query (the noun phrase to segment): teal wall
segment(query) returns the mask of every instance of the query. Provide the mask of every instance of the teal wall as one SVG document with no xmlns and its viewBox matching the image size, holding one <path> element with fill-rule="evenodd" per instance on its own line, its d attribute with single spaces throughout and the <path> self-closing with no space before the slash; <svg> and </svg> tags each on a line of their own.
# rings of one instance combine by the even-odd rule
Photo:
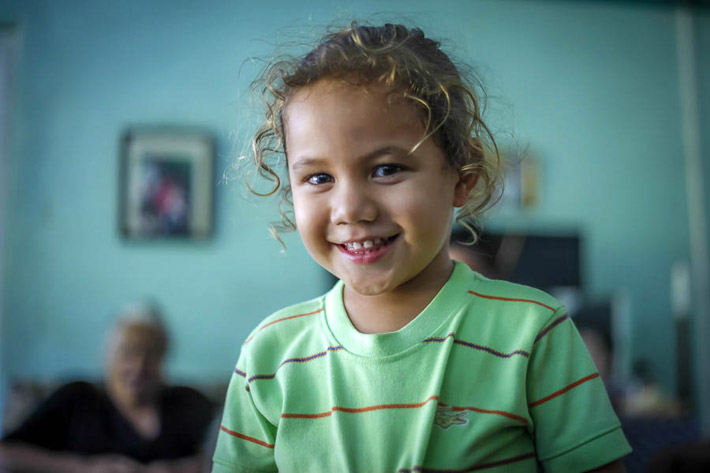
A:
<svg viewBox="0 0 710 473">
<path fill-rule="evenodd" d="M 701 148 L 703 153 L 705 202 L 705 211 L 710 216 L 710 60 L 709 56 L 710 48 L 710 9 L 703 10 L 702 14 L 698 15 L 696 24 L 697 28 L 697 37 L 698 72 L 699 98 L 701 114 L 701 138 L 702 136 Z M 708 228 L 707 240 L 707 247 L 710 248 L 710 228 Z"/>
<path fill-rule="evenodd" d="M 226 380 L 247 332 L 272 310 L 324 292 L 328 277 L 310 260 L 294 234 L 286 238 L 286 254 L 268 235 L 265 224 L 276 216 L 275 206 L 244 198 L 238 182 L 218 183 L 216 235 L 204 243 L 130 243 L 119 238 L 116 222 L 118 136 L 127 125 L 160 123 L 197 125 L 213 131 L 218 140 L 219 170 L 227 168 L 254 122 L 243 94 L 258 65 L 244 59 L 267 53 L 278 38 L 328 23 L 335 18 L 367 17 L 383 8 L 379 1 L 173 1 L 75 1 L 27 0 L 0 2 L 0 21 L 18 23 L 22 34 L 8 174 L 2 325 L 2 372 L 4 377 L 54 377 L 74 373 L 98 376 L 102 364 L 100 340 L 123 303 L 148 294 L 163 302 L 176 338 L 170 371 L 175 379 Z M 666 386 L 674 384 L 669 288 L 671 263 L 689 258 L 688 227 L 680 121 L 674 14 L 671 9 L 609 2 L 455 1 L 406 1 L 387 2 L 387 10 L 421 25 L 429 35 L 448 38 L 445 44 L 459 57 L 478 66 L 490 86 L 494 128 L 503 134 L 511 132 L 541 160 L 543 172 L 542 202 L 526 213 L 494 212 L 492 224 L 517 228 L 581 229 L 585 236 L 585 280 L 592 294 L 601 297 L 622 290 L 631 301 L 634 354 L 653 360 Z"/>
</svg>

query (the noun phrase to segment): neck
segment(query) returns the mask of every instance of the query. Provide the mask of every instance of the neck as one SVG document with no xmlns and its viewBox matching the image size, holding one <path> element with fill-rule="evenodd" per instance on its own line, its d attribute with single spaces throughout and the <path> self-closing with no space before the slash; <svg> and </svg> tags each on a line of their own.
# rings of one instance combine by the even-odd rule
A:
<svg viewBox="0 0 710 473">
<path fill-rule="evenodd" d="M 346 286 L 343 296 L 345 309 L 354 327 L 361 333 L 384 333 L 397 331 L 413 320 L 431 301 L 442 288 L 451 275 L 455 264 L 446 256 L 438 261 L 434 261 L 417 276 L 398 287 L 397 290 L 372 296 L 362 295 L 350 290 Z"/>
<path fill-rule="evenodd" d="M 156 403 L 154 398 L 145 398 L 137 397 L 122 391 L 109 383 L 107 389 L 109 396 L 118 410 L 122 413 L 124 417 L 143 438 L 150 439 L 155 439 L 160 432 L 161 421 Z"/>
<path fill-rule="evenodd" d="M 143 396 L 137 396 L 132 393 L 120 388 L 113 383 L 109 383 L 107 387 L 107 391 L 113 402 L 123 411 L 136 411 L 151 407 L 155 404 L 153 397 Z"/>
</svg>

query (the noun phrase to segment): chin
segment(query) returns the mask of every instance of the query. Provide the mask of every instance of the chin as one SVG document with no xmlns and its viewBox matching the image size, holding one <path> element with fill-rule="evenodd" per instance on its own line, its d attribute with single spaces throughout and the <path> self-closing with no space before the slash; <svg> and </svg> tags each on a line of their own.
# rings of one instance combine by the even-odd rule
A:
<svg viewBox="0 0 710 473">
<path fill-rule="evenodd" d="M 390 280 L 380 281 L 375 281 L 369 280 L 365 281 L 355 280 L 345 278 L 343 280 L 346 287 L 350 290 L 362 296 L 374 296 L 383 294 L 392 291 L 395 287 Z"/>
</svg>

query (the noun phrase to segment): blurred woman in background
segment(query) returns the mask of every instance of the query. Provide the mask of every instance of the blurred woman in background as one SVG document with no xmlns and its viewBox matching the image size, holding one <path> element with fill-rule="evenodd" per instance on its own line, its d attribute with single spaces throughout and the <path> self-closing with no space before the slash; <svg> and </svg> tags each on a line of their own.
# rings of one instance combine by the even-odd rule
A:
<svg viewBox="0 0 710 473">
<path fill-rule="evenodd" d="M 163 384 L 163 363 L 169 346 L 168 335 L 159 312 L 155 307 L 142 305 L 125 310 L 110 337 L 106 367 L 106 377 L 103 385 L 75 382 L 63 386 L 37 408 L 24 423 L 4 438 L 0 444 L 0 467 L 12 472 L 36 471 L 41 472 L 166 473 L 193 473 L 200 472 L 203 464 L 202 443 L 213 415 L 212 405 L 203 395 L 188 387 L 170 387 Z"/>
</svg>

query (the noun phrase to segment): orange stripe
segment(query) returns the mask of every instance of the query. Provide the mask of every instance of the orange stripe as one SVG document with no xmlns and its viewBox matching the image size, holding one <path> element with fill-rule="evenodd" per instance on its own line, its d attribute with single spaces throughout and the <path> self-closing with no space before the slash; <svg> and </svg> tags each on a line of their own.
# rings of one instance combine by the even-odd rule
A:
<svg viewBox="0 0 710 473">
<path fill-rule="evenodd" d="M 536 304 L 546 308 L 554 312 L 556 309 L 545 304 L 534 300 L 522 299 L 501 297 L 493 296 L 482 294 L 469 290 L 468 293 L 475 295 L 479 297 L 494 300 L 507 301 L 522 302 L 526 302 Z"/>
<path fill-rule="evenodd" d="M 327 417 L 331 416 L 333 411 L 328 411 L 323 413 L 315 414 L 294 414 L 282 413 L 281 418 L 286 418 L 307 419 L 313 419 Z"/>
<path fill-rule="evenodd" d="M 505 465 L 528 459 L 535 458 L 535 452 L 524 454 L 498 461 L 496 461 L 478 465 L 465 471 L 476 471 Z"/>
<path fill-rule="evenodd" d="M 580 385 L 586 382 L 599 377 L 599 373 L 593 373 L 569 385 L 564 388 L 557 391 L 543 398 L 528 404 L 529 407 L 535 407 L 548 401 L 563 394 Z"/>
<path fill-rule="evenodd" d="M 321 308 L 312 312 L 294 315 L 275 320 L 260 327 L 257 332 L 262 330 L 267 327 L 283 321 L 301 317 L 313 315 L 317 313 L 322 312 L 325 308 Z M 245 341 L 244 344 L 249 343 L 253 338 L 255 334 L 254 334 Z"/>
<path fill-rule="evenodd" d="M 332 407 L 330 411 L 314 414 L 294 414 L 284 413 L 280 416 L 283 418 L 296 418 L 311 419 L 327 417 L 333 414 L 332 413 L 337 411 L 349 413 L 362 413 L 376 410 L 391 409 L 409 409 L 422 407 L 432 400 L 438 400 L 438 396 L 434 395 L 422 402 L 411 404 L 388 404 L 371 406 L 360 408 L 348 408 L 336 406 Z"/>
<path fill-rule="evenodd" d="M 348 408 L 337 406 L 332 407 L 330 411 L 313 414 L 296 414 L 284 413 L 280 416 L 283 418 L 308 419 L 314 419 L 328 417 L 332 415 L 335 411 L 350 413 L 361 413 L 386 409 L 410 409 L 422 407 L 433 400 L 438 400 L 439 396 L 433 395 L 422 402 L 410 404 L 389 404 L 377 405 L 360 408 Z M 520 422 L 527 425 L 527 420 L 523 417 L 504 411 L 482 409 L 474 407 L 469 407 L 449 406 L 445 404 L 439 403 L 440 406 L 449 407 L 457 411 L 473 411 L 488 414 L 495 414 L 504 416 Z"/>
<path fill-rule="evenodd" d="M 524 454 L 497 461 L 481 464 L 464 469 L 439 469 L 427 468 L 419 466 L 415 466 L 410 469 L 401 469 L 396 473 L 411 473 L 415 472 L 430 473 L 462 473 L 482 470 L 505 465 L 532 458 L 535 458 L 535 452 Z"/>
<path fill-rule="evenodd" d="M 469 407 L 449 406 L 440 403 L 440 405 L 446 407 L 450 407 L 456 411 L 472 411 L 480 413 L 491 414 L 495 414 L 503 416 L 520 422 L 527 425 L 527 419 L 521 416 L 516 415 L 505 411 L 493 410 L 489 410 L 473 407 Z"/>
<path fill-rule="evenodd" d="M 239 433 L 228 429 L 224 426 L 220 426 L 220 430 L 230 435 L 244 440 L 249 441 L 267 448 L 274 449 L 275 445 L 267 443 L 257 439 Z"/>
</svg>

